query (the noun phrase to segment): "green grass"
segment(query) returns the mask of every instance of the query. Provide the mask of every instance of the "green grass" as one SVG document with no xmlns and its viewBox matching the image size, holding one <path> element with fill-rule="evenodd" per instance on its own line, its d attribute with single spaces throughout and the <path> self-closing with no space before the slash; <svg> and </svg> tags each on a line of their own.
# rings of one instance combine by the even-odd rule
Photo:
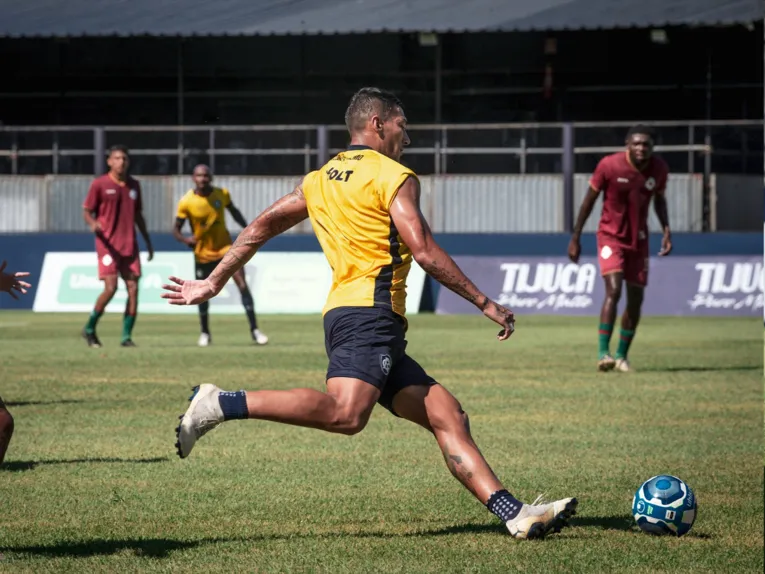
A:
<svg viewBox="0 0 765 574">
<path fill-rule="evenodd" d="M 495 341 L 496 328 L 480 317 L 415 316 L 411 320 L 409 352 L 461 400 L 481 449 L 511 492 L 527 502 L 543 491 L 549 497 L 578 496 L 581 510 L 568 529 L 544 541 L 526 542 L 509 539 L 496 519 L 449 476 L 431 435 L 378 407 L 364 432 L 353 438 L 259 421 L 230 422 L 204 438 L 184 462 L 174 456 L 174 428 L 194 384 L 210 381 L 230 390 L 322 386 L 326 363 L 319 317 L 261 317 L 262 327 L 273 339 L 265 349 L 250 346 L 244 317 L 211 317 L 215 347 L 197 349 L 195 316 L 139 316 L 135 333 L 136 349 L 119 348 L 120 316 L 105 316 L 98 329 L 105 348 L 90 351 L 77 335 L 85 316 L 0 312 L 0 391 L 16 419 L 16 432 L 0 475 L 0 571 L 148 572 L 594 572 L 763 572 L 763 340 L 760 320 L 646 318 L 638 331 L 630 359 L 639 371 L 629 375 L 594 372 L 598 325 L 591 319 L 519 317 L 517 332 L 507 344 Z M 697 492 L 700 513 L 691 533 L 681 539 L 648 536 L 638 531 L 630 515 L 631 496 L 642 481 L 658 473 L 675 473 Z"/>
</svg>

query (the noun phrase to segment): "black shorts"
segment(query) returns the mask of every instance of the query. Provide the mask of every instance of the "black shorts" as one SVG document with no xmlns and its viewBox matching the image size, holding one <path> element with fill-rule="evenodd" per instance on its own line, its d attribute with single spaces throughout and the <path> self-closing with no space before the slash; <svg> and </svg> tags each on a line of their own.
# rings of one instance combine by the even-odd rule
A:
<svg viewBox="0 0 765 574">
<path fill-rule="evenodd" d="M 327 378 L 340 377 L 357 378 L 382 390 L 378 403 L 395 415 L 392 405 L 395 394 L 406 387 L 417 385 L 432 385 L 436 383 L 416 361 L 406 354 L 405 320 L 388 309 L 368 307 L 339 307 L 331 310 L 324 315 L 325 346 L 329 362 Z"/>
<path fill-rule="evenodd" d="M 207 279 L 216 267 L 220 262 L 221 260 L 212 261 L 212 262 L 201 263 L 195 260 L 195 271 L 196 279 Z"/>
</svg>

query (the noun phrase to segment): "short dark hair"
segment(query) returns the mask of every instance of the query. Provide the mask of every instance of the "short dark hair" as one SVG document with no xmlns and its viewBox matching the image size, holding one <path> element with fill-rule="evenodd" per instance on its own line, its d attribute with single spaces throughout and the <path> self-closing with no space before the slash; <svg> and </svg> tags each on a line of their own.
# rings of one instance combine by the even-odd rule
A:
<svg viewBox="0 0 765 574">
<path fill-rule="evenodd" d="M 113 153 L 118 152 L 122 152 L 127 156 L 129 157 L 129 151 L 127 147 L 125 145 L 121 144 L 117 144 L 108 148 L 108 157 L 110 157 Z"/>
<path fill-rule="evenodd" d="M 379 113 L 380 117 L 385 121 L 390 117 L 393 111 L 397 108 L 402 108 L 402 102 L 391 92 L 374 87 L 364 87 L 357 91 L 352 97 L 347 108 L 345 115 L 345 122 L 348 129 L 351 133 L 362 129 L 372 114 Z"/>
<path fill-rule="evenodd" d="M 651 140 L 655 140 L 655 133 L 653 129 L 649 126 L 642 124 L 636 124 L 629 129 L 626 136 L 626 140 L 629 140 L 633 135 L 640 134 L 647 135 Z"/>
</svg>

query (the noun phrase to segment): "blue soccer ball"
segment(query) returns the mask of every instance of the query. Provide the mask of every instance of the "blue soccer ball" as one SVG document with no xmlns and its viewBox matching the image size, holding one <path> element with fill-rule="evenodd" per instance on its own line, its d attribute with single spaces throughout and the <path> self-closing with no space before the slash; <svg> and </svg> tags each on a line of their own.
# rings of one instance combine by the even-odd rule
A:
<svg viewBox="0 0 765 574">
<path fill-rule="evenodd" d="M 659 475 L 651 478 L 642 484 L 634 495 L 632 507 L 632 513 L 640 529 L 651 534 L 681 536 L 689 532 L 695 520 L 697 511 L 697 502 L 693 491 L 685 482 L 678 478 L 670 475 Z"/>
</svg>

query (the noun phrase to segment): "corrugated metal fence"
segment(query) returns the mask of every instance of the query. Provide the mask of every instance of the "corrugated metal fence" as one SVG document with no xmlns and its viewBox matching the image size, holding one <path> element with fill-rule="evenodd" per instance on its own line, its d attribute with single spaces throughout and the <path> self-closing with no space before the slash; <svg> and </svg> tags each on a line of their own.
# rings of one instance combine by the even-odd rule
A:
<svg viewBox="0 0 765 574">
<path fill-rule="evenodd" d="M 444 175 L 422 177 L 422 209 L 435 232 L 482 232 L 491 233 L 514 232 L 561 232 L 565 229 L 563 207 L 563 177 L 558 175 Z M 86 230 L 82 215 L 82 204 L 92 179 L 87 176 L 0 176 L 0 232 L 69 232 Z M 215 178 L 215 185 L 228 188 L 234 201 L 246 218 L 251 219 L 280 197 L 290 192 L 300 179 L 296 177 L 232 176 Z M 144 214 L 150 231 L 169 231 L 173 224 L 177 202 L 191 185 L 190 178 L 178 176 L 138 177 L 143 189 Z M 703 218 L 702 177 L 694 174 L 677 174 L 670 177 L 667 193 L 672 228 L 676 231 L 701 231 Z M 577 210 L 587 189 L 588 175 L 576 175 L 574 202 Z M 593 213 L 585 229 L 592 232 L 597 224 L 597 215 Z M 311 232 L 307 221 L 290 232 Z M 650 226 L 654 230 L 660 229 L 652 211 Z M 239 228 L 227 215 L 227 222 L 231 230 Z"/>
</svg>

